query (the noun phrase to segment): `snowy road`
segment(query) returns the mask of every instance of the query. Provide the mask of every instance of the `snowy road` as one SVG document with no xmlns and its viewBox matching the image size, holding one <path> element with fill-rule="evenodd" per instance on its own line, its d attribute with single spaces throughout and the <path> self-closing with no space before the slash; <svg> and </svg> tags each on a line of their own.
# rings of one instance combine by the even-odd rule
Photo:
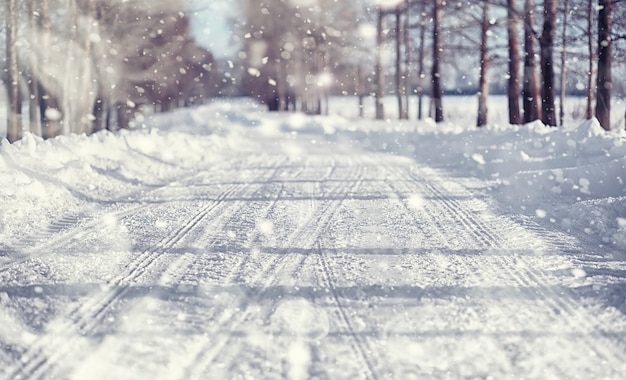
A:
<svg viewBox="0 0 626 380">
<path fill-rule="evenodd" d="M 349 144 L 314 141 L 307 134 L 277 133 L 269 135 L 249 133 L 266 149 L 195 170 L 166 185 L 143 185 L 125 201 L 93 202 L 86 208 L 60 217 L 39 235 L 26 237 L 0 269 L 3 316 L 0 377 L 10 379 L 227 379 L 231 378 L 348 379 L 495 378 L 621 378 L 626 371 L 626 317 L 590 290 L 574 259 L 594 261 L 597 244 L 552 230 L 531 217 L 505 215 L 478 179 L 452 177 L 441 169 L 390 154 L 367 152 Z"/>
</svg>

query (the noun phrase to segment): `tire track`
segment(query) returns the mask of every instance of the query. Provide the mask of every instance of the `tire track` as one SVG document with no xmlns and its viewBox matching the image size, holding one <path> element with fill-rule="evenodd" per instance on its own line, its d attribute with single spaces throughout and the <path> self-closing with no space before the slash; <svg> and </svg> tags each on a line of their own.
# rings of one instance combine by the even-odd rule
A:
<svg viewBox="0 0 626 380">
<path fill-rule="evenodd" d="M 166 271 L 168 263 L 160 264 L 164 259 L 164 253 L 186 237 L 193 230 L 200 226 L 202 221 L 210 215 L 232 215 L 239 208 L 245 206 L 245 202 L 241 201 L 228 204 L 223 201 L 232 198 L 241 197 L 246 186 L 245 180 L 231 185 L 213 201 L 205 205 L 185 224 L 162 239 L 151 248 L 143 251 L 135 256 L 127 265 L 124 273 L 108 281 L 108 289 L 93 296 L 70 312 L 67 317 L 60 320 L 53 326 L 53 331 L 48 331 L 45 336 L 32 343 L 23 354 L 18 365 L 9 374 L 9 378 L 31 379 L 44 377 L 46 373 L 52 370 L 56 362 L 72 351 L 74 347 L 83 336 L 88 336 L 104 319 L 109 311 L 114 310 L 116 305 L 140 279 L 144 274 L 154 269 L 160 272 Z M 267 172 L 263 172 L 256 180 L 262 179 Z M 140 210 L 145 209 L 148 205 L 143 205 L 136 208 Z M 124 210 L 123 213 L 132 214 L 132 210 Z M 280 165 L 276 162 L 274 174 Z"/>
<path fill-rule="evenodd" d="M 148 315 L 152 326 L 166 326 L 171 325 L 172 321 L 176 321 L 177 328 L 186 331 L 193 331 L 203 324 L 202 322 L 215 317 L 209 312 L 196 313 L 188 314 L 189 311 L 196 311 L 196 305 L 193 288 L 198 285 L 197 281 L 193 284 L 189 284 L 188 274 L 196 269 L 206 255 L 194 254 L 186 254 L 169 263 L 154 286 L 166 289 L 182 289 L 181 296 L 188 295 L 192 297 L 188 299 L 180 307 L 172 306 L 169 302 L 182 302 L 178 300 L 168 300 L 167 307 L 155 309 Z M 224 213 L 225 217 L 210 223 L 201 235 L 191 237 L 193 242 L 202 241 L 210 242 L 205 248 L 208 255 L 212 255 L 211 251 L 213 247 L 221 242 L 222 236 L 211 232 L 218 231 L 225 231 L 227 227 L 242 218 L 255 220 L 258 216 L 265 215 L 283 198 L 280 190 L 275 192 L 276 196 L 270 199 L 263 198 L 259 202 L 237 201 L 238 206 L 230 212 Z M 133 342 L 120 341 L 113 346 L 120 356 L 130 352 L 132 356 Z M 258 196 L 264 197 L 265 191 L 276 184 L 263 186 L 250 194 L 245 194 L 246 198 Z M 274 183 L 273 181 L 281 171 L 281 166 L 278 166 L 271 175 L 262 181 L 266 184 Z M 253 229 L 254 234 L 249 235 L 252 242 L 259 233 Z M 178 350 L 183 351 L 187 348 L 184 343 L 177 346 Z M 255 205 L 251 214 L 246 213 L 251 204 Z M 141 308 L 143 304 L 134 304 L 135 309 Z M 149 337 L 155 339 L 154 343 L 158 344 L 158 337 Z M 130 320 L 137 318 L 133 312 Z M 246 187 L 244 182 L 236 186 Z M 150 356 L 146 361 L 154 359 Z M 140 313 L 139 320 L 144 315 Z M 179 317 L 184 315 L 183 320 Z M 263 204 L 262 208 L 257 206 Z M 177 360 L 176 365 L 180 365 Z"/>
<path fill-rule="evenodd" d="M 245 268 L 251 263 L 253 255 L 247 254 L 241 262 L 229 272 L 228 276 L 225 281 L 228 283 L 244 282 L 246 278 Z M 268 207 L 266 207 L 263 214 L 266 220 L 271 220 L 269 217 L 276 205 L 282 197 L 275 199 L 273 203 Z M 253 233 L 244 244 L 245 247 L 250 247 L 254 241 L 258 238 L 260 234 L 258 230 Z M 306 165 L 298 168 L 295 174 L 288 178 L 297 178 L 307 169 Z M 279 260 L 278 255 L 272 255 L 271 265 L 277 265 Z M 330 169 L 330 174 L 336 168 L 333 162 Z M 236 229 L 240 229 L 241 223 L 233 225 Z M 311 213 L 313 212 L 313 208 L 309 208 L 307 212 Z M 283 186 L 280 190 L 284 190 Z M 288 236 L 286 240 L 290 240 Z M 325 175 L 323 178 L 327 178 Z"/>
<path fill-rule="evenodd" d="M 127 194 L 99 209 L 94 205 L 90 205 L 66 215 L 62 215 L 43 229 L 23 238 L 13 246 L 7 247 L 10 254 L 10 259 L 0 263 L 0 274 L 29 261 L 36 260 L 47 255 L 51 252 L 72 242 L 81 241 L 91 233 L 102 225 L 102 216 L 109 216 L 119 219 L 138 213 L 153 207 L 152 201 L 138 205 L 129 206 L 123 199 L 145 199 L 171 187 L 171 181 L 161 185 L 151 188 L 147 191 L 143 189 Z M 175 181 L 179 183 L 185 183 L 195 178 L 199 174 L 195 172 Z M 267 164 L 275 168 L 281 162 L 282 158 L 273 157 Z M 241 185 L 246 182 L 243 180 L 238 183 L 232 183 L 226 191 L 237 184 Z M 258 157 L 259 162 L 263 162 L 264 158 Z M 121 211 L 116 209 L 122 207 Z"/>
<path fill-rule="evenodd" d="M 623 368 L 623 363 L 626 358 L 621 351 L 609 348 L 613 346 L 601 334 L 595 333 L 591 334 L 583 326 L 589 326 L 592 331 L 603 331 L 603 323 L 598 319 L 597 315 L 587 312 L 581 304 L 577 302 L 571 290 L 561 285 L 558 292 L 551 286 L 545 285 L 550 282 L 544 272 L 533 268 L 532 264 L 524 254 L 513 254 L 511 255 L 496 255 L 497 265 L 491 270 L 495 272 L 504 271 L 520 285 L 520 290 L 526 293 L 528 297 L 535 298 L 540 294 L 544 302 L 556 312 L 556 317 L 583 338 L 587 346 L 604 359 L 606 363 L 611 363 L 613 369 Z M 421 186 L 440 200 L 444 212 L 457 220 L 460 225 L 471 234 L 473 240 L 485 248 L 506 251 L 517 251 L 522 247 L 526 250 L 543 250 L 551 248 L 536 236 L 537 231 L 529 232 L 519 225 L 515 225 L 520 232 L 516 240 L 510 240 L 497 233 L 507 226 L 500 223 L 513 224 L 511 220 L 490 221 L 469 209 L 442 187 L 418 177 L 409 172 L 405 173 L 400 172 L 401 175 L 410 179 Z M 534 247 L 529 245 L 530 242 L 538 245 Z M 465 188 L 461 190 L 466 193 Z"/>
<path fill-rule="evenodd" d="M 365 378 L 375 380 L 379 378 L 374 364 L 367 352 L 373 352 L 366 337 L 359 335 L 352 323 L 345 306 L 342 301 L 342 297 L 335 281 L 336 274 L 329 263 L 327 254 L 322 246 L 322 242 L 325 238 L 321 235 L 326 229 L 337 213 L 344 204 L 345 198 L 334 203 L 328 215 L 327 220 L 323 223 L 323 227 L 313 235 L 316 237 L 315 244 L 315 251 L 317 259 L 317 265 L 321 268 L 322 278 L 317 277 L 322 287 L 329 289 L 331 302 L 337 310 L 337 315 L 341 324 L 344 335 L 350 337 L 353 343 L 352 348 L 356 357 L 361 363 L 361 367 L 366 369 Z M 349 189 L 349 194 L 357 194 L 363 183 L 363 172 L 365 167 L 365 163 L 361 163 L 361 172 L 356 180 L 353 181 L 352 185 Z"/>
<path fill-rule="evenodd" d="M 350 337 L 354 343 L 352 347 L 356 355 L 362 363 L 363 367 L 367 369 L 365 376 L 368 379 L 379 379 L 375 366 L 367 352 L 373 352 L 368 342 L 366 337 L 359 335 L 351 322 L 345 306 L 341 300 L 342 297 L 337 290 L 337 285 L 334 279 L 336 275 L 332 269 L 328 261 L 327 255 L 318 240 L 317 251 L 319 263 L 322 269 L 323 275 L 322 284 L 330 290 L 332 300 L 338 312 L 338 316 L 343 326 L 344 334 Z"/>
<path fill-rule="evenodd" d="M 101 216 L 105 215 L 119 219 L 139 213 L 153 206 L 149 203 L 136 206 L 126 207 L 121 210 L 109 211 L 121 206 L 117 202 L 102 209 L 97 209 L 93 207 L 88 207 L 69 215 L 65 215 L 51 223 L 43 230 L 24 238 L 15 246 L 11 247 L 14 254 L 13 259 L 0 265 L 0 273 L 5 272 L 23 263 L 44 257 L 55 250 L 73 242 L 81 241 L 100 227 L 102 223 Z M 168 187 L 170 185 L 165 185 L 152 190 L 148 193 L 153 193 Z"/>
<path fill-rule="evenodd" d="M 602 324 L 595 314 L 585 312 L 583 306 L 577 302 L 569 289 L 565 287 L 560 287 L 560 292 L 556 292 L 553 287 L 545 285 L 549 280 L 544 273 L 532 268 L 532 265 L 524 255 L 516 255 L 512 258 L 508 256 L 501 255 L 497 257 L 501 267 L 513 278 L 522 285 L 522 289 L 530 296 L 537 296 L 528 289 L 536 288 L 544 296 L 544 300 L 560 315 L 569 316 L 566 320 L 570 328 L 581 335 L 589 347 L 607 361 L 613 363 L 613 368 L 620 368 L 626 357 L 616 350 L 610 350 L 611 344 L 603 339 L 602 335 L 593 334 L 594 339 L 583 326 L 588 326 L 595 331 L 603 331 Z M 499 228 L 494 225 L 483 220 L 479 220 L 456 200 L 446 195 L 441 189 L 437 189 L 445 201 L 444 204 L 450 212 L 455 212 L 462 222 L 475 236 L 477 240 L 482 240 L 485 245 L 504 250 L 513 250 L 517 248 L 513 242 L 493 233 Z M 512 270 L 513 266 L 519 270 Z"/>
<path fill-rule="evenodd" d="M 303 269 L 307 256 L 287 252 L 272 259 L 272 262 L 255 276 L 251 283 L 260 285 L 247 295 L 247 299 L 242 312 L 238 314 L 234 314 L 233 310 L 224 310 L 222 315 L 213 319 L 227 322 L 214 327 L 207 335 L 211 336 L 218 336 L 218 331 L 235 331 L 254 316 L 253 304 L 259 299 L 272 298 L 271 293 L 273 287 L 288 273 L 292 275 L 296 274 Z M 314 195 L 310 201 L 304 201 L 309 211 L 304 219 L 306 221 L 296 228 L 286 239 L 286 246 L 291 247 L 296 245 L 314 253 L 321 234 L 327 227 L 342 202 L 334 200 L 324 200 L 324 194 L 320 198 Z M 216 342 L 212 341 L 198 350 L 185 372 L 185 379 L 203 378 L 211 366 L 222 356 L 228 356 L 228 351 L 233 352 L 240 348 L 234 344 L 230 344 L 233 338 L 231 333 Z M 346 189 L 354 187 L 354 183 L 362 181 L 364 166 L 350 163 L 350 167 L 356 166 L 358 170 L 350 170 L 349 177 L 344 180 L 335 182 L 332 187 L 328 190 L 327 195 L 331 196 L 335 193 L 345 194 Z M 324 177 L 330 179 L 337 169 L 335 162 L 332 167 Z M 266 320 L 274 310 L 265 310 L 269 314 L 264 316 Z"/>
<path fill-rule="evenodd" d="M 234 331 L 252 316 L 251 306 L 256 300 L 268 295 L 269 289 L 279 281 L 279 274 L 283 273 L 289 264 L 292 271 L 296 270 L 302 266 L 303 259 L 297 261 L 297 255 L 287 253 L 285 254 L 272 254 L 270 263 L 259 271 L 249 283 L 254 284 L 260 284 L 247 294 L 247 299 L 242 312 L 235 316 L 233 310 L 226 309 L 221 311 L 221 315 L 215 316 L 211 319 L 218 321 L 225 321 L 213 327 L 207 336 L 217 336 L 219 331 Z M 211 340 L 200 346 L 193 358 L 186 366 L 184 379 L 204 378 L 203 374 L 220 356 L 225 354 L 224 350 L 229 347 L 228 343 L 232 340 L 232 336 L 228 335 L 215 342 Z M 317 207 L 317 199 L 311 202 L 307 202 L 308 212 L 305 218 L 306 222 L 299 226 L 286 238 L 288 247 L 304 238 L 323 213 Z M 249 254 L 242 264 L 232 273 L 230 281 L 237 277 L 250 276 L 242 273 L 246 264 L 251 260 Z M 334 161 L 326 176 L 330 176 L 337 168 Z"/>
</svg>

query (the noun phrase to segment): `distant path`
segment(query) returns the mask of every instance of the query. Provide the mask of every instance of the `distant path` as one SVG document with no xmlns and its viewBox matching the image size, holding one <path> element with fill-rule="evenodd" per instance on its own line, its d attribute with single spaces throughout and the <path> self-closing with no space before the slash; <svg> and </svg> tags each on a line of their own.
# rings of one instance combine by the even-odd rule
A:
<svg viewBox="0 0 626 380">
<path fill-rule="evenodd" d="M 62 378 L 171 379 L 235 378 L 345 379 L 478 378 L 620 378 L 626 371 L 626 317 L 603 302 L 577 290 L 587 286 L 575 260 L 591 249 L 587 244 L 523 218 L 501 215 L 494 200 L 443 172 L 393 155 L 367 153 L 347 146 L 323 143 L 285 133 L 267 137 L 266 152 L 233 158 L 214 169 L 205 168 L 170 185 L 138 193 L 138 202 L 84 210 L 80 215 L 66 217 L 17 249 L 25 253 L 0 267 L 2 305 L 25 318 L 21 321 L 11 320 L 12 326 L 24 329 L 23 339 L 4 343 L 0 358 L 0 377 L 28 379 Z M 101 233 L 116 234 L 119 245 L 102 246 L 97 243 Z"/>
</svg>

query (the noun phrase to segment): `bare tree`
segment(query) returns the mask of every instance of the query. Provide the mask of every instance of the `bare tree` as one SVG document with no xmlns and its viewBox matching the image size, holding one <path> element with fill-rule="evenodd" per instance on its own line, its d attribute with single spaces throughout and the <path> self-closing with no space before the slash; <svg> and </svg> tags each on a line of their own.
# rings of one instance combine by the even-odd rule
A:
<svg viewBox="0 0 626 380">
<path fill-rule="evenodd" d="M 426 79 L 424 63 L 425 57 L 425 47 L 426 25 L 426 18 L 425 3 L 421 1 L 417 3 L 420 5 L 419 12 L 420 17 L 419 28 L 419 36 L 418 59 L 418 85 L 417 89 L 418 103 L 418 119 L 421 120 L 423 119 L 423 98 L 425 86 L 424 80 Z"/>
<path fill-rule="evenodd" d="M 404 7 L 403 3 L 397 5 L 394 10 L 395 22 L 395 50 L 396 54 L 395 65 L 395 74 L 396 94 L 398 105 L 399 115 L 399 119 L 408 119 L 408 102 L 405 102 L 407 93 L 406 75 L 403 69 L 403 58 L 405 59 L 409 57 L 408 44 L 408 38 L 406 38 L 405 26 L 402 21 L 403 17 L 403 13 L 406 13 L 409 9 Z M 405 18 L 409 17 L 405 14 Z"/>
<path fill-rule="evenodd" d="M 8 101 L 7 118 L 7 138 L 10 142 L 14 142 L 22 138 L 21 113 L 19 87 L 19 74 L 17 50 L 18 26 L 18 19 L 17 0 L 5 0 L 6 31 L 6 46 L 7 68 Z"/>
<path fill-rule="evenodd" d="M 377 32 L 376 37 L 376 59 L 375 72 L 376 84 L 375 95 L 376 119 L 380 120 L 384 119 L 384 107 L 383 100 L 385 88 L 384 72 L 382 62 L 383 49 L 384 39 L 383 35 L 384 21 L 384 11 L 380 5 L 377 8 L 377 24 L 376 28 Z"/>
<path fill-rule="evenodd" d="M 542 34 L 540 38 L 541 75 L 542 81 L 542 86 L 541 90 L 542 98 L 542 122 L 547 125 L 552 126 L 556 126 L 555 99 L 554 62 L 553 53 L 554 55 L 554 40 L 556 29 L 556 21 L 557 15 L 556 0 L 544 0 L 543 18 L 544 18 Z"/>
<path fill-rule="evenodd" d="M 488 46 L 488 34 L 490 25 L 489 16 L 489 1 L 482 1 L 482 8 L 481 30 L 480 55 L 480 62 L 479 85 L 478 99 L 479 101 L 477 122 L 477 126 L 480 127 L 487 125 L 487 114 L 488 116 L 487 100 L 489 91 L 488 72 L 489 65 Z"/>
<path fill-rule="evenodd" d="M 63 112 L 61 103 L 62 93 L 62 88 L 57 77 L 57 70 L 53 69 L 57 66 L 54 62 L 51 48 L 53 43 L 52 32 L 52 22 L 50 14 L 50 7 L 49 0 L 42 0 L 39 4 L 39 29 L 41 44 L 41 50 L 38 57 L 40 69 L 38 73 L 38 78 L 40 86 L 39 91 L 39 101 L 41 112 L 42 138 L 52 138 L 58 136 L 62 133 L 62 128 Z"/>
<path fill-rule="evenodd" d="M 28 87 L 30 93 L 29 100 L 29 121 L 31 133 L 41 135 L 40 121 L 41 117 L 39 106 L 39 84 L 37 78 L 38 66 L 38 62 L 35 56 L 30 54 L 28 58 L 28 67 L 26 68 Z M 28 39 L 31 46 L 35 46 L 37 43 L 37 30 L 38 16 L 39 12 L 35 6 L 35 1 L 27 1 L 28 21 Z"/>
<path fill-rule="evenodd" d="M 508 41 L 508 51 L 509 55 L 508 62 L 508 98 L 509 120 L 509 124 L 521 124 L 522 120 L 520 112 L 519 95 L 520 97 L 520 79 L 519 75 L 520 67 L 519 45 L 518 38 L 518 23 L 519 18 L 516 0 L 507 0 L 507 19 Z"/>
<path fill-rule="evenodd" d="M 541 119 L 541 109 L 539 105 L 540 97 L 539 80 L 537 70 L 537 64 L 535 56 L 535 46 L 536 34 L 534 30 L 534 0 L 525 0 L 524 13 L 524 24 L 525 28 L 524 35 L 524 71 L 523 94 L 524 123 L 527 123 L 536 120 Z"/>
<path fill-rule="evenodd" d="M 442 99 L 443 95 L 443 91 L 441 83 L 441 72 L 440 68 L 443 50 L 442 43 L 442 16 L 443 0 L 433 0 L 433 59 L 431 75 L 432 87 L 432 95 L 435 117 L 435 121 L 438 123 L 444 120 Z"/>
<path fill-rule="evenodd" d="M 5 1 L 7 65 L 5 81 L 9 96 L 9 137 L 14 140 L 20 137 L 21 129 L 21 99 L 29 98 L 30 130 L 47 138 L 55 137 L 65 132 L 86 133 L 112 127 L 113 116 L 117 116 L 119 126 L 125 127 L 142 105 L 148 103 L 163 111 L 191 103 L 190 99 L 209 94 L 213 57 L 206 49 L 200 48 L 191 37 L 183 0 L 156 3 L 148 0 L 25 0 L 20 4 L 17 0 Z M 20 11 L 26 13 L 22 24 L 18 25 Z M 27 38 L 17 39 L 18 32 L 24 31 Z M 200 88 L 206 84 L 207 92 Z M 21 80 L 27 85 L 19 86 Z M 115 108 L 117 115 L 112 114 Z"/>
<path fill-rule="evenodd" d="M 563 127 L 565 113 L 564 108 L 564 104 L 566 96 L 567 70 L 566 62 L 567 54 L 567 40 L 569 8 L 569 3 L 565 0 L 563 9 L 562 36 L 562 42 L 560 58 L 561 68 L 560 76 L 559 115 L 559 125 Z"/>
<path fill-rule="evenodd" d="M 405 106 L 406 104 L 405 119 L 409 119 L 409 114 L 410 98 L 412 91 L 411 69 L 412 63 L 412 45 L 410 40 L 411 28 L 410 24 L 411 16 L 411 4 L 410 0 L 405 0 L 404 5 L 405 13 L 403 29 L 403 42 L 405 49 L 405 58 L 404 62 L 405 66 L 404 74 L 404 85 L 403 87 Z"/>
<path fill-rule="evenodd" d="M 593 102 L 595 98 L 594 93 L 595 66 L 594 65 L 595 53 L 593 28 L 594 18 L 594 11 L 595 9 L 593 0 L 588 0 L 587 7 L 587 31 L 586 29 L 588 48 L 589 53 L 588 62 L 587 88 L 586 105 L 586 118 L 590 120 L 593 116 Z"/>
<path fill-rule="evenodd" d="M 598 64 L 597 87 L 596 117 L 605 130 L 611 130 L 611 122 L 610 122 L 612 74 L 611 69 L 611 54 L 612 38 L 611 34 L 612 20 L 613 0 L 599 0 L 598 5 Z"/>
</svg>

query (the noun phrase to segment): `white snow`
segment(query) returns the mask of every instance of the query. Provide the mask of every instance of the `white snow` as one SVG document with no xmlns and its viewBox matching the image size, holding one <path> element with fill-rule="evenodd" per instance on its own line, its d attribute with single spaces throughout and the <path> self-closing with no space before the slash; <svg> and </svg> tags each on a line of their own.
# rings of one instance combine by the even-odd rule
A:
<svg viewBox="0 0 626 380">
<path fill-rule="evenodd" d="M 461 107 L 453 108 L 452 121 L 437 125 L 431 121 L 359 120 L 348 114 L 357 103 L 332 99 L 337 111 L 326 117 L 268 113 L 246 100 L 222 100 L 203 107 L 150 117 L 136 130 L 43 140 L 31 134 L 13 145 L 3 142 L 0 151 L 0 378 L 208 378 L 413 378 L 621 378 L 626 366 L 626 134 L 603 131 L 595 120 L 551 129 L 537 123 L 520 126 L 496 124 L 477 130 Z"/>
</svg>

